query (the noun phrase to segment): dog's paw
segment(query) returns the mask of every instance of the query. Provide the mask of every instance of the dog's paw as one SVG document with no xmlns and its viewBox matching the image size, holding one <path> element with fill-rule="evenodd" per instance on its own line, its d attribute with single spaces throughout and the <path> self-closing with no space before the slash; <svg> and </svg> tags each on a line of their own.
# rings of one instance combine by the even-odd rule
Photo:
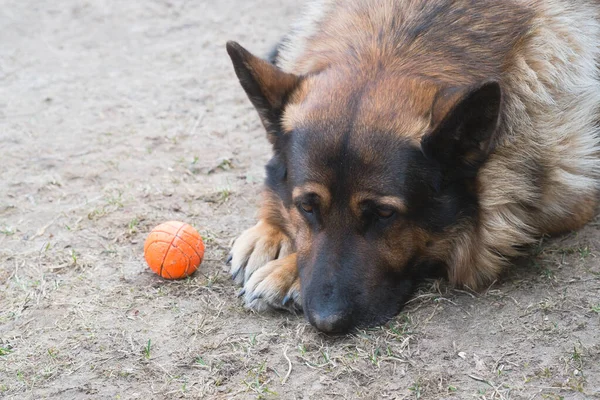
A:
<svg viewBox="0 0 600 400">
<path fill-rule="evenodd" d="M 230 272 L 235 282 L 240 285 L 246 284 L 256 271 L 265 266 L 271 261 L 285 258 L 293 252 L 291 240 L 279 229 L 261 220 L 253 227 L 243 232 L 241 236 L 237 238 L 233 246 L 230 256 L 231 267 Z"/>
<path fill-rule="evenodd" d="M 243 291 L 245 303 L 248 308 L 261 312 L 269 308 L 283 309 L 293 311 L 301 310 L 300 289 L 300 282 L 297 267 L 297 258 L 295 253 L 283 258 L 271 261 L 256 271 L 245 284 Z"/>
</svg>

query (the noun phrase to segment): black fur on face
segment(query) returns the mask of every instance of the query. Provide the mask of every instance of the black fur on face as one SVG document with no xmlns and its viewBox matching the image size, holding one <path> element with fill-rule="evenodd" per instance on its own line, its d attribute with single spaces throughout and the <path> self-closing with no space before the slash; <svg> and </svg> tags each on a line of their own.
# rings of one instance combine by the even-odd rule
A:
<svg viewBox="0 0 600 400">
<path fill-rule="evenodd" d="M 296 216 L 293 220 L 302 288 L 303 307 L 308 320 L 320 329 L 332 332 L 342 332 L 356 326 L 369 326 L 382 323 L 396 314 L 413 291 L 415 283 L 424 278 L 438 277 L 443 271 L 442 261 L 428 256 L 431 239 L 464 219 L 475 217 L 477 209 L 476 197 L 465 179 L 448 179 L 440 162 L 426 158 L 420 147 L 392 133 L 380 132 L 342 132 L 331 135 L 332 127 L 313 125 L 280 136 L 275 154 L 267 167 L 267 186 L 283 200 L 287 209 Z M 325 193 L 298 192 L 298 188 L 314 185 L 325 189 Z M 395 206 L 386 200 L 391 198 L 399 201 Z"/>
</svg>

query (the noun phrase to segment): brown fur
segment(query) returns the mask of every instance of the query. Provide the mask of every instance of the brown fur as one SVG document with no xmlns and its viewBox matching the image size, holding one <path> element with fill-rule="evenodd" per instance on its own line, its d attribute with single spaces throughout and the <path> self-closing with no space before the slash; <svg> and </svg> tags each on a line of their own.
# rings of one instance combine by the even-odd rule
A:
<svg viewBox="0 0 600 400">
<path fill-rule="evenodd" d="M 477 176 L 462 189 L 477 198 L 477 214 L 436 232 L 410 222 L 394 222 L 394 230 L 375 244 L 376 254 L 390 264 L 406 269 L 410 260 L 423 259 L 443 261 L 451 283 L 480 289 L 496 279 L 509 258 L 518 255 L 522 245 L 532 243 L 538 235 L 559 233 L 580 228 L 595 215 L 598 202 L 598 121 L 600 113 L 600 81 L 597 63 L 600 58 L 600 3 L 571 0 L 510 0 L 506 1 L 444 0 L 316 0 L 304 21 L 297 26 L 281 50 L 277 69 L 238 49 L 232 57 L 239 78 L 258 110 L 274 144 L 278 128 L 281 136 L 321 131 L 321 153 L 349 146 L 355 151 L 363 169 L 370 170 L 384 163 L 387 155 L 373 146 L 373 132 L 386 132 L 417 148 L 427 141 L 453 140 L 439 136 L 445 124 L 456 124 L 452 116 L 478 91 L 493 99 L 496 85 L 503 89 L 498 103 L 499 119 L 489 127 L 494 131 L 472 144 L 457 136 L 453 139 L 465 149 L 458 162 L 477 169 Z M 316 184 L 294 189 L 288 202 L 269 188 L 260 217 L 270 225 L 269 240 L 291 240 L 300 259 L 314 257 L 314 249 L 330 243 L 330 239 L 312 232 L 306 219 L 293 204 L 308 192 L 316 193 L 325 208 L 336 212 L 335 173 L 314 163 L 322 154 L 314 153 L 301 161 Z M 361 189 L 351 197 L 355 215 L 371 196 L 388 183 L 359 176 L 354 184 Z M 385 202 L 401 214 L 412 212 L 400 197 L 374 195 L 374 202 Z M 365 286 L 377 286 L 379 274 L 365 275 Z M 360 239 L 356 245 L 356 253 L 372 251 Z M 247 246 L 236 244 L 232 254 L 243 254 Z M 299 281 L 287 279 L 284 286 L 298 285 Z M 263 96 L 256 97 L 257 84 Z M 311 274 L 309 266 L 302 275 Z"/>
</svg>

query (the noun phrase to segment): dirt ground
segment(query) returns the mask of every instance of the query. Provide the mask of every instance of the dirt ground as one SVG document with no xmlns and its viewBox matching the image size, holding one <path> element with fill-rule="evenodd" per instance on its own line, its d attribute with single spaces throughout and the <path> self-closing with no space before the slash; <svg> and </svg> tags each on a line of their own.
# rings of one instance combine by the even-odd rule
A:
<svg viewBox="0 0 600 400">
<path fill-rule="evenodd" d="M 440 281 L 425 285 L 402 314 L 385 326 L 341 337 L 329 337 L 317 332 L 298 315 L 279 313 L 256 315 L 244 309 L 224 265 L 230 240 L 253 223 L 263 172 L 270 150 L 259 120 L 236 80 L 224 48 L 225 40 L 234 38 L 258 54 L 265 53 L 285 31 L 298 9 L 293 0 L 151 0 L 140 2 L 111 0 L 77 1 L 2 0 L 0 10 L 0 395 L 4 399 L 274 398 L 295 399 L 600 399 L 600 257 L 600 228 L 597 220 L 578 233 L 545 241 L 483 293 L 453 290 Z M 150 228 L 166 220 L 185 220 L 199 229 L 208 248 L 201 270 L 189 279 L 169 283 L 151 272 L 142 260 L 143 242 Z"/>
</svg>

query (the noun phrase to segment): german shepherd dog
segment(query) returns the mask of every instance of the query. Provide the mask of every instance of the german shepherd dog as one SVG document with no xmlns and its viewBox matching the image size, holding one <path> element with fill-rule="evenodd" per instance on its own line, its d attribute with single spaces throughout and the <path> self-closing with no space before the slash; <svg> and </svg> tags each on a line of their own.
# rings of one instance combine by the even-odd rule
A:
<svg viewBox="0 0 600 400">
<path fill-rule="evenodd" d="M 311 324 L 323 332 L 345 332 L 354 327 L 379 325 L 398 313 L 419 279 L 444 275 L 452 284 L 477 290 L 495 281 L 508 261 L 539 236 L 578 229 L 595 215 L 599 190 L 600 84 L 600 0 L 322 0 L 309 2 L 306 14 L 283 40 L 272 62 L 258 58 L 233 41 L 226 45 L 239 81 L 261 118 L 274 153 L 266 168 L 266 186 L 257 224 L 237 238 L 231 252 L 231 272 L 248 307 L 257 310 L 271 308 L 302 309 Z"/>
</svg>

